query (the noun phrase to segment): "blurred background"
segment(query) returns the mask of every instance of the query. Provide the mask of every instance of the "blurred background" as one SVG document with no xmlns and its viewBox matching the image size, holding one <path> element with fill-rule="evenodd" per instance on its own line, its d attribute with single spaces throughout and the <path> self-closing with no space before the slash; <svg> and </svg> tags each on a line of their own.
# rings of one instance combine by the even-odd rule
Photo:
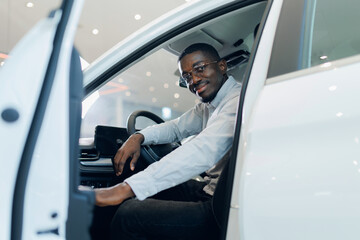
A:
<svg viewBox="0 0 360 240">
<path fill-rule="evenodd" d="M 91 95 L 83 104 L 82 137 L 93 137 L 95 125 L 107 125 L 125 127 L 128 115 L 135 110 L 146 110 L 154 112 L 165 120 L 174 119 L 198 102 L 195 96 L 186 89 L 178 87 L 177 56 L 162 49 L 142 60 L 124 72 L 117 76 Z M 142 0 L 121 1 L 117 0 L 85 0 L 84 6 L 75 38 L 75 46 L 78 50 L 82 59 L 83 69 L 123 39 L 155 19 L 172 10 L 185 4 L 191 4 L 191 0 L 154 0 L 150 1 Z M 22 37 L 39 21 L 49 15 L 50 11 L 59 7 L 62 1 L 58 0 L 0 0 L 0 70 L 6 64 L 6 60 L 11 58 L 11 50 Z M 139 119 L 139 129 L 149 125 L 147 121 Z"/>
</svg>

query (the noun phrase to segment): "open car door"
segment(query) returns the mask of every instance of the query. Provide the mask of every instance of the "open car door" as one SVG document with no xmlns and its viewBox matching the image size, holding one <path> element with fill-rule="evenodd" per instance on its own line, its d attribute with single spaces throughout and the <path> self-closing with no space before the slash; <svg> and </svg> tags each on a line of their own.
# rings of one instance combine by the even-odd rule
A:
<svg viewBox="0 0 360 240">
<path fill-rule="evenodd" d="M 81 221 L 75 228 L 68 219 L 72 219 L 71 211 L 75 204 L 78 211 L 82 211 L 82 218 L 92 219 L 84 213 L 91 213 L 94 196 L 81 194 L 77 192 L 72 181 L 76 181 L 71 166 L 73 162 L 77 163 L 78 136 L 80 131 L 82 90 L 82 75 L 79 56 L 73 46 L 74 37 L 82 7 L 83 1 L 68 0 L 63 2 L 60 8 L 53 11 L 49 16 L 38 23 L 17 45 L 10 53 L 10 57 L 0 71 L 0 131 L 1 135 L 0 144 L 1 159 L 0 178 L 2 192 L 0 200 L 0 239 L 74 239 L 88 239 L 87 221 Z"/>
</svg>

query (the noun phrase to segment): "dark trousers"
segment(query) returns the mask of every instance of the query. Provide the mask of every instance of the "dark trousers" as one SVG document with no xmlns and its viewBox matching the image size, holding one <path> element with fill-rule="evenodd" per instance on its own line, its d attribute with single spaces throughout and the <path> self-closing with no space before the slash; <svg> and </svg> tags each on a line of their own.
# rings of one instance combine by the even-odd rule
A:
<svg viewBox="0 0 360 240">
<path fill-rule="evenodd" d="M 150 239 L 159 240 L 164 239 L 184 239 L 188 240 L 195 239 L 218 239 L 219 230 L 214 218 L 211 203 L 211 196 L 207 194 L 202 190 L 204 183 L 193 180 L 191 180 L 177 186 L 161 192 L 150 198 L 140 201 L 134 198 L 127 200 L 120 205 L 115 207 L 95 208 L 93 224 L 91 230 L 93 239 L 105 239 L 118 240 L 137 239 L 141 240 Z"/>
</svg>

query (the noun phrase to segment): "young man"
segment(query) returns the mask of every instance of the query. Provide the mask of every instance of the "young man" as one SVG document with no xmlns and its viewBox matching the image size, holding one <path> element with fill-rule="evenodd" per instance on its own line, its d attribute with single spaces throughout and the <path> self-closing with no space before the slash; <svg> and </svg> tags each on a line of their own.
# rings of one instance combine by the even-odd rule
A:
<svg viewBox="0 0 360 240">
<path fill-rule="evenodd" d="M 189 90 L 198 96 L 201 102 L 178 118 L 171 121 L 149 127 L 144 129 L 130 137 L 117 152 L 114 158 L 114 165 L 117 175 L 121 175 L 126 160 L 131 158 L 130 167 L 133 171 L 140 154 L 140 144 L 158 144 L 176 142 L 190 136 L 196 136 L 189 141 L 167 155 L 159 161 L 152 164 L 144 170 L 128 178 L 124 182 L 109 188 L 95 189 L 97 206 L 114 206 L 120 204 L 113 218 L 111 225 L 111 235 L 113 239 L 216 239 L 218 235 L 218 229 L 211 209 L 211 199 L 220 173 L 225 164 L 232 145 L 236 114 L 241 85 L 236 82 L 233 77 L 226 74 L 227 68 L 226 61 L 222 59 L 214 48 L 208 44 L 198 43 L 190 46 L 183 51 L 178 60 L 181 80 L 185 82 Z M 206 171 L 206 175 L 204 183 L 190 179 Z"/>
</svg>

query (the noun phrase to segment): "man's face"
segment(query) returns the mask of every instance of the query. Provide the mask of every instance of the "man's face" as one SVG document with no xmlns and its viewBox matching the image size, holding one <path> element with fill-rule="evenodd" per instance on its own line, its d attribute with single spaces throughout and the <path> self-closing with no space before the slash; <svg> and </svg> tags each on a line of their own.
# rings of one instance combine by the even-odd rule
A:
<svg viewBox="0 0 360 240">
<path fill-rule="evenodd" d="M 179 63 L 180 75 L 188 77 L 188 86 L 189 90 L 198 96 L 202 102 L 208 102 L 212 101 L 215 97 L 220 88 L 226 79 L 224 76 L 227 68 L 225 60 L 221 60 L 217 61 L 209 56 L 200 51 L 197 51 L 190 54 L 184 56 Z"/>
</svg>

